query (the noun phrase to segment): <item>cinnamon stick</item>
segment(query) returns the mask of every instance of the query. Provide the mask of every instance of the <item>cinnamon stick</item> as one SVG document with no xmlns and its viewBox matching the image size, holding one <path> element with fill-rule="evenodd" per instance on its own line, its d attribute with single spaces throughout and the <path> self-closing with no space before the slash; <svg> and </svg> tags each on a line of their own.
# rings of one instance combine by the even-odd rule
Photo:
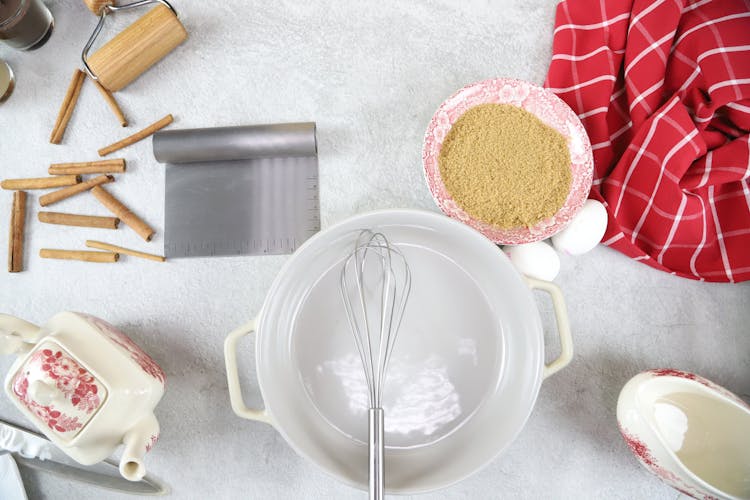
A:
<svg viewBox="0 0 750 500">
<path fill-rule="evenodd" d="M 128 123 L 121 109 L 115 99 L 112 93 L 101 85 L 98 81 L 92 80 L 96 87 L 99 91 L 108 105 L 115 115 L 122 127 L 126 127 Z"/>
<path fill-rule="evenodd" d="M 103 148 L 99 149 L 98 153 L 100 156 L 104 156 L 133 144 L 153 134 L 173 122 L 173 118 L 171 113 L 160 120 L 152 124 L 138 132 L 117 142 Z"/>
<path fill-rule="evenodd" d="M 14 190 L 22 190 L 47 189 L 57 187 L 69 186 L 77 184 L 81 182 L 81 175 L 59 175 L 61 176 L 35 178 L 7 179 L 0 182 L 1 189 Z"/>
<path fill-rule="evenodd" d="M 102 175 L 97 177 L 80 183 L 73 186 L 67 187 L 51 193 L 41 196 L 39 200 L 41 206 L 47 206 L 88 190 L 101 184 L 114 182 L 114 177 L 110 175 Z"/>
<path fill-rule="evenodd" d="M 124 205 L 101 186 L 96 186 L 91 191 L 94 196 L 107 208 L 123 222 L 127 225 L 146 241 L 150 241 L 155 232 L 149 225 L 132 212 Z"/>
<path fill-rule="evenodd" d="M 45 223 L 72 226 L 111 229 L 117 229 L 120 221 L 118 218 L 112 217 L 94 216 L 42 211 L 38 213 L 38 221 Z"/>
<path fill-rule="evenodd" d="M 69 121 L 71 117 L 81 91 L 82 86 L 85 79 L 85 73 L 77 68 L 74 73 L 59 111 L 50 139 L 51 144 L 59 144 L 62 140 Z"/>
<path fill-rule="evenodd" d="M 45 249 L 41 249 L 39 254 L 41 258 L 71 260 L 77 260 L 89 262 L 109 263 L 119 261 L 119 254 L 115 253 L 107 252 L 83 251 L 75 250 Z"/>
<path fill-rule="evenodd" d="M 75 162 L 51 164 L 47 172 L 52 175 L 77 174 L 115 173 L 122 173 L 126 171 L 126 163 L 125 159 L 112 159 L 86 162 Z"/>
<path fill-rule="evenodd" d="M 11 215 L 9 241 L 8 271 L 12 273 L 23 271 L 23 256 L 27 194 L 23 191 L 16 191 L 14 194 Z"/>
<path fill-rule="evenodd" d="M 91 240 L 86 240 L 86 246 L 90 248 L 94 248 L 132 256 L 162 262 L 166 260 L 165 256 L 156 255 L 133 250 L 118 246 L 102 242 Z"/>
</svg>

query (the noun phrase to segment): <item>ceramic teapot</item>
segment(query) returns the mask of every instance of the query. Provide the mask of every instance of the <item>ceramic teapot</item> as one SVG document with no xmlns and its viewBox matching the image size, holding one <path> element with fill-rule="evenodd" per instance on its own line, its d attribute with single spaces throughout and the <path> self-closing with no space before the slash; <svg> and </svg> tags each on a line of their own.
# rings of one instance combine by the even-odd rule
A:
<svg viewBox="0 0 750 500">
<path fill-rule="evenodd" d="M 5 379 L 5 392 L 18 409 L 42 432 L 71 458 L 84 465 L 91 465 L 108 457 L 120 444 L 124 445 L 119 471 L 126 479 L 137 481 L 145 475 L 144 456 L 158 440 L 159 426 L 153 411 L 164 393 L 165 375 L 158 365 L 123 333 L 101 319 L 81 313 L 63 312 L 54 316 L 42 328 L 11 316 L 0 314 L 0 353 L 18 355 Z"/>
</svg>

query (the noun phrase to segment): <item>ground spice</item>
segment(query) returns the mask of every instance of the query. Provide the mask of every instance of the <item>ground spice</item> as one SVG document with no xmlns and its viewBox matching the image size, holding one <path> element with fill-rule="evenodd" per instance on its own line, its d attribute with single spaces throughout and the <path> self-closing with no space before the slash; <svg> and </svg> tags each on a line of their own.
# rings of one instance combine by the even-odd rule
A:
<svg viewBox="0 0 750 500">
<path fill-rule="evenodd" d="M 440 174 L 447 190 L 456 203 L 467 213 L 477 219 L 505 229 L 523 226 L 532 226 L 543 219 L 554 215 L 563 205 L 568 195 L 572 179 L 570 156 L 565 137 L 530 113 L 515 106 L 503 104 L 483 104 L 471 108 L 460 117 L 452 127 L 443 143 L 439 158 Z"/>
</svg>

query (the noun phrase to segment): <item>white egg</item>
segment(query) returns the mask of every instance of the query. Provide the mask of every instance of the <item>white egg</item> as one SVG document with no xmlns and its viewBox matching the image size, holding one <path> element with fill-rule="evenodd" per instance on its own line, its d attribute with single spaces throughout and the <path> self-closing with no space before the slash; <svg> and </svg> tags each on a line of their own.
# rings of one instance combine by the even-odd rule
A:
<svg viewBox="0 0 750 500">
<path fill-rule="evenodd" d="M 543 242 L 528 243 L 530 244 L 504 246 L 503 250 L 509 257 L 514 266 L 523 274 L 530 277 L 548 281 L 552 281 L 558 274 L 560 269 L 560 259 L 556 251 L 549 245 Z"/>
<path fill-rule="evenodd" d="M 608 218 L 606 209 L 599 201 L 588 199 L 567 227 L 555 235 L 551 239 L 554 246 L 557 250 L 565 254 L 574 255 L 584 254 L 594 248 L 601 240 L 607 228 Z"/>
</svg>

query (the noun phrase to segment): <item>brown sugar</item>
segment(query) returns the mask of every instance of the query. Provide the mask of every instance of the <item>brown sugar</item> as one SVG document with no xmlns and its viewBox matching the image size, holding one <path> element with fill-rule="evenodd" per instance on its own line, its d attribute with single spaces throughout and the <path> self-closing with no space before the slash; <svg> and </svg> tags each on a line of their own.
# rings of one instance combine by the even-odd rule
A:
<svg viewBox="0 0 750 500">
<path fill-rule="evenodd" d="M 554 215 L 563 205 L 568 195 L 572 179 L 570 156 L 565 137 L 532 114 L 515 106 L 503 104 L 482 104 L 469 109 L 455 122 L 443 143 L 439 158 L 440 174 L 447 190 L 456 203 L 468 214 L 474 218 L 505 229 L 534 225 L 543 219 Z"/>
</svg>

